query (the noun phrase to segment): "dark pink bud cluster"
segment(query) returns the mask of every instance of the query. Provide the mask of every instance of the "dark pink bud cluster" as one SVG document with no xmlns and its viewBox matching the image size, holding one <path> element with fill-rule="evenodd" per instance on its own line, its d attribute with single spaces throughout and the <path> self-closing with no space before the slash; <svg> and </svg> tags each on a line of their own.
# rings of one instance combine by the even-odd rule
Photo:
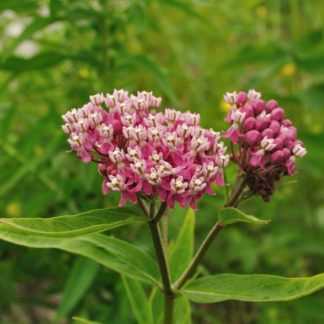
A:
<svg viewBox="0 0 324 324">
<path fill-rule="evenodd" d="M 297 139 L 297 131 L 290 120 L 285 118 L 284 110 L 278 104 L 275 100 L 263 101 L 260 93 L 250 89 L 248 93 L 242 92 L 225 93 L 224 100 L 232 106 L 225 120 L 226 122 L 231 123 L 230 128 L 222 136 L 231 139 L 232 143 L 238 145 L 238 151 L 232 152 L 234 161 L 240 164 L 242 170 L 244 170 L 250 180 L 250 188 L 267 200 L 274 190 L 273 182 L 280 179 L 282 175 L 293 175 L 296 169 L 295 164 L 296 157 L 303 157 L 307 152 L 302 142 Z"/>
<path fill-rule="evenodd" d="M 163 113 L 155 111 L 161 102 L 160 98 L 154 97 L 152 93 L 144 92 L 139 92 L 135 95 L 130 95 L 124 90 L 115 90 L 113 94 L 100 94 L 90 97 L 90 102 L 78 109 L 72 109 L 63 116 L 64 123 L 63 130 L 69 136 L 68 141 L 72 148 L 85 163 L 92 161 L 99 163 L 99 171 L 104 177 L 102 189 L 106 195 L 110 190 L 120 192 L 121 196 L 120 205 L 124 205 L 127 200 L 136 203 L 139 195 L 151 196 L 158 195 L 162 201 L 166 201 L 169 207 L 173 208 L 175 201 L 179 202 L 182 207 L 189 206 L 196 209 L 196 201 L 206 193 L 213 194 L 212 183 L 216 183 L 220 186 L 224 185 L 223 176 L 223 168 L 228 164 L 229 158 L 226 154 L 226 148 L 220 140 L 220 134 L 211 130 L 203 129 L 200 125 L 200 115 L 189 112 L 184 113 L 171 109 L 166 109 Z"/>
</svg>

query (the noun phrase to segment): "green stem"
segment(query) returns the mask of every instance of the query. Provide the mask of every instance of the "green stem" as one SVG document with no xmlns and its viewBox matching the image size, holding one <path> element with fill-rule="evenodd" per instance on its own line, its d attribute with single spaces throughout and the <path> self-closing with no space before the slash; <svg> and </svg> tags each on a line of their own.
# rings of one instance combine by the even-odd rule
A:
<svg viewBox="0 0 324 324">
<path fill-rule="evenodd" d="M 244 177 L 238 176 L 239 177 L 240 177 L 237 185 L 235 186 L 234 186 L 232 194 L 229 200 L 224 206 L 225 207 L 236 207 L 239 201 L 239 199 L 242 193 L 245 188 L 247 181 L 247 176 L 245 175 Z"/>
<path fill-rule="evenodd" d="M 161 219 L 161 226 L 162 240 L 165 253 L 165 254 L 168 259 L 168 215 L 166 212 L 163 217 Z"/>
<path fill-rule="evenodd" d="M 163 216 L 166 206 L 162 203 L 158 212 L 156 216 L 153 215 L 154 209 L 151 204 L 150 212 L 151 210 L 150 216 L 151 220 L 148 222 L 151 234 L 156 255 L 161 275 L 162 280 L 163 290 L 165 301 L 165 313 L 164 324 L 172 324 L 173 308 L 173 303 L 175 296 L 172 289 L 171 284 L 171 279 L 169 271 L 168 264 L 165 252 L 162 241 L 161 235 L 157 221 L 159 219 Z M 161 213 L 163 214 L 160 218 L 156 217 Z"/>
<path fill-rule="evenodd" d="M 173 313 L 174 303 L 175 295 L 169 296 L 165 295 L 164 301 L 165 299 L 165 305 L 164 324 L 172 324 L 173 318 Z"/>
<path fill-rule="evenodd" d="M 214 239 L 220 231 L 224 226 L 219 222 L 217 222 L 210 231 L 201 245 L 198 250 L 196 254 L 187 268 L 173 286 L 176 290 L 180 288 L 190 279 L 209 248 Z M 237 206 L 240 197 L 242 193 L 245 188 L 247 179 L 245 175 L 243 179 L 240 175 L 236 177 L 240 177 L 235 183 L 231 196 L 228 202 L 225 203 L 224 207 L 233 207 Z"/>
<path fill-rule="evenodd" d="M 153 222 L 149 222 L 149 226 L 154 246 L 159 267 L 161 275 L 163 287 L 163 292 L 165 296 L 165 314 L 164 324 L 172 324 L 173 303 L 174 297 L 175 297 L 171 287 L 171 283 L 169 271 L 168 266 L 163 247 L 162 242 L 161 235 L 157 223 Z"/>
<path fill-rule="evenodd" d="M 188 267 L 176 282 L 174 285 L 174 288 L 177 289 L 181 288 L 187 281 L 187 280 L 191 278 L 202 259 L 216 236 L 223 227 L 222 223 L 217 222 L 210 231 L 203 242 L 202 243 L 196 254 Z"/>
<path fill-rule="evenodd" d="M 225 187 L 225 200 L 227 203 L 229 196 L 229 190 L 228 186 L 227 175 L 224 167 L 223 170 L 224 177 Z"/>
<path fill-rule="evenodd" d="M 162 218 L 165 213 L 167 208 L 167 204 L 166 202 L 162 202 L 160 206 L 159 210 L 156 215 L 152 217 L 152 221 L 156 223 L 158 223 L 161 218 Z"/>
</svg>

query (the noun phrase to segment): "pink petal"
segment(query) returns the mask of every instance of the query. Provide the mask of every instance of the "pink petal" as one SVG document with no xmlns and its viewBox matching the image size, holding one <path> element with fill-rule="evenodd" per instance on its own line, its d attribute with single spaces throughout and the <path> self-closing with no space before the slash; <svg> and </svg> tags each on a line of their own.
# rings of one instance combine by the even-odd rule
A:
<svg viewBox="0 0 324 324">
<path fill-rule="evenodd" d="M 167 203 L 169 208 L 173 209 L 175 204 L 175 195 L 171 194 L 170 194 L 167 200 Z"/>
</svg>

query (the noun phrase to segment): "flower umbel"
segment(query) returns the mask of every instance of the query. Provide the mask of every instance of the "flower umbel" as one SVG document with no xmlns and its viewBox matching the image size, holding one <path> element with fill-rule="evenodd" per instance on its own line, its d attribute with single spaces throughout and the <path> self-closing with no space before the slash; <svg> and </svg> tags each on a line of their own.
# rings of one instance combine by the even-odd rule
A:
<svg viewBox="0 0 324 324">
<path fill-rule="evenodd" d="M 261 195 L 265 201 L 268 201 L 274 191 L 274 183 L 283 176 L 288 175 L 293 175 L 296 170 L 295 160 L 304 156 L 307 152 L 302 142 L 297 139 L 297 131 L 290 120 L 285 118 L 284 110 L 278 104 L 275 100 L 263 101 L 260 93 L 250 89 L 248 93 L 242 92 L 227 93 L 224 97 L 225 101 L 232 107 L 224 121 L 231 123 L 230 128 L 222 136 L 230 138 L 232 143 L 237 145 L 232 147 L 232 160 L 239 165 L 242 172 L 246 174 L 247 185 L 253 193 Z"/>
<path fill-rule="evenodd" d="M 62 127 L 64 132 L 68 134 L 68 141 L 72 148 L 83 162 L 88 163 L 92 161 L 98 163 L 99 171 L 104 177 L 102 188 L 103 193 L 107 194 L 110 190 L 120 192 L 121 196 L 120 205 L 125 204 L 127 200 L 136 203 L 139 195 L 149 196 L 158 195 L 162 201 L 166 201 L 169 207 L 172 208 L 177 200 L 183 208 L 189 205 L 196 210 L 196 201 L 206 193 L 213 195 L 212 182 L 220 186 L 224 185 L 223 175 L 223 169 L 228 163 L 229 158 L 226 154 L 226 148 L 220 140 L 220 133 L 205 129 L 200 126 L 200 115 L 189 112 L 183 113 L 173 109 L 167 109 L 163 112 L 156 112 L 156 108 L 160 107 L 161 99 L 156 97 L 150 92 L 139 92 L 135 95 L 129 95 L 125 90 L 116 90 L 110 95 L 97 94 L 90 97 L 90 101 L 81 108 L 71 110 L 62 116 L 65 123 Z"/>
</svg>

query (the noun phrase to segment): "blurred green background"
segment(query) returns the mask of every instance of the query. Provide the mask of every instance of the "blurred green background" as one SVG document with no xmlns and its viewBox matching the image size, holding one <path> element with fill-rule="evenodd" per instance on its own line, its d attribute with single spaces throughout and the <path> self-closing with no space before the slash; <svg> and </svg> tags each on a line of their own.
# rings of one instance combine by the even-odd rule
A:
<svg viewBox="0 0 324 324">
<path fill-rule="evenodd" d="M 100 190 L 101 180 L 95 165 L 84 165 L 72 154 L 66 154 L 68 146 L 61 128 L 61 115 L 70 108 L 80 106 L 87 101 L 89 95 L 99 92 L 111 92 L 115 88 L 124 88 L 130 91 L 151 90 L 163 98 L 163 105 L 201 113 L 202 125 L 219 130 L 227 127 L 223 121 L 227 108 L 222 99 L 223 92 L 253 88 L 263 93 L 265 98 L 276 98 L 299 129 L 299 136 L 304 142 L 310 154 L 298 162 L 298 174 L 278 185 L 272 202 L 265 204 L 257 197 L 241 206 L 245 210 L 262 218 L 272 218 L 272 223 L 266 227 L 233 226 L 220 235 L 205 259 L 203 272 L 267 273 L 290 276 L 304 276 L 324 272 L 324 189 L 323 185 L 324 143 L 324 2 L 320 0 L 248 0 L 204 1 L 160 0 L 0 0 L 0 6 L 0 184 L 0 209 L 2 217 L 48 217 L 116 205 L 118 196 L 103 197 Z M 0 324 L 50 323 L 57 318 L 62 323 L 73 323 L 72 315 L 108 323 L 135 323 L 124 290 L 117 274 L 99 267 L 87 260 L 55 250 L 32 250 L 0 242 Z M 258 304 L 231 302 L 207 305 L 193 305 L 193 323 L 324 323 L 324 293 L 318 293 L 293 302 Z M 206 197 L 199 204 L 196 232 L 198 244 L 215 221 L 217 209 L 221 206 L 224 192 L 220 191 L 217 197 Z M 148 252 L 151 248 L 145 227 L 128 227 L 117 231 L 116 236 L 135 242 Z M 170 219 L 170 236 L 175 237 L 184 213 L 178 209 Z"/>
</svg>

